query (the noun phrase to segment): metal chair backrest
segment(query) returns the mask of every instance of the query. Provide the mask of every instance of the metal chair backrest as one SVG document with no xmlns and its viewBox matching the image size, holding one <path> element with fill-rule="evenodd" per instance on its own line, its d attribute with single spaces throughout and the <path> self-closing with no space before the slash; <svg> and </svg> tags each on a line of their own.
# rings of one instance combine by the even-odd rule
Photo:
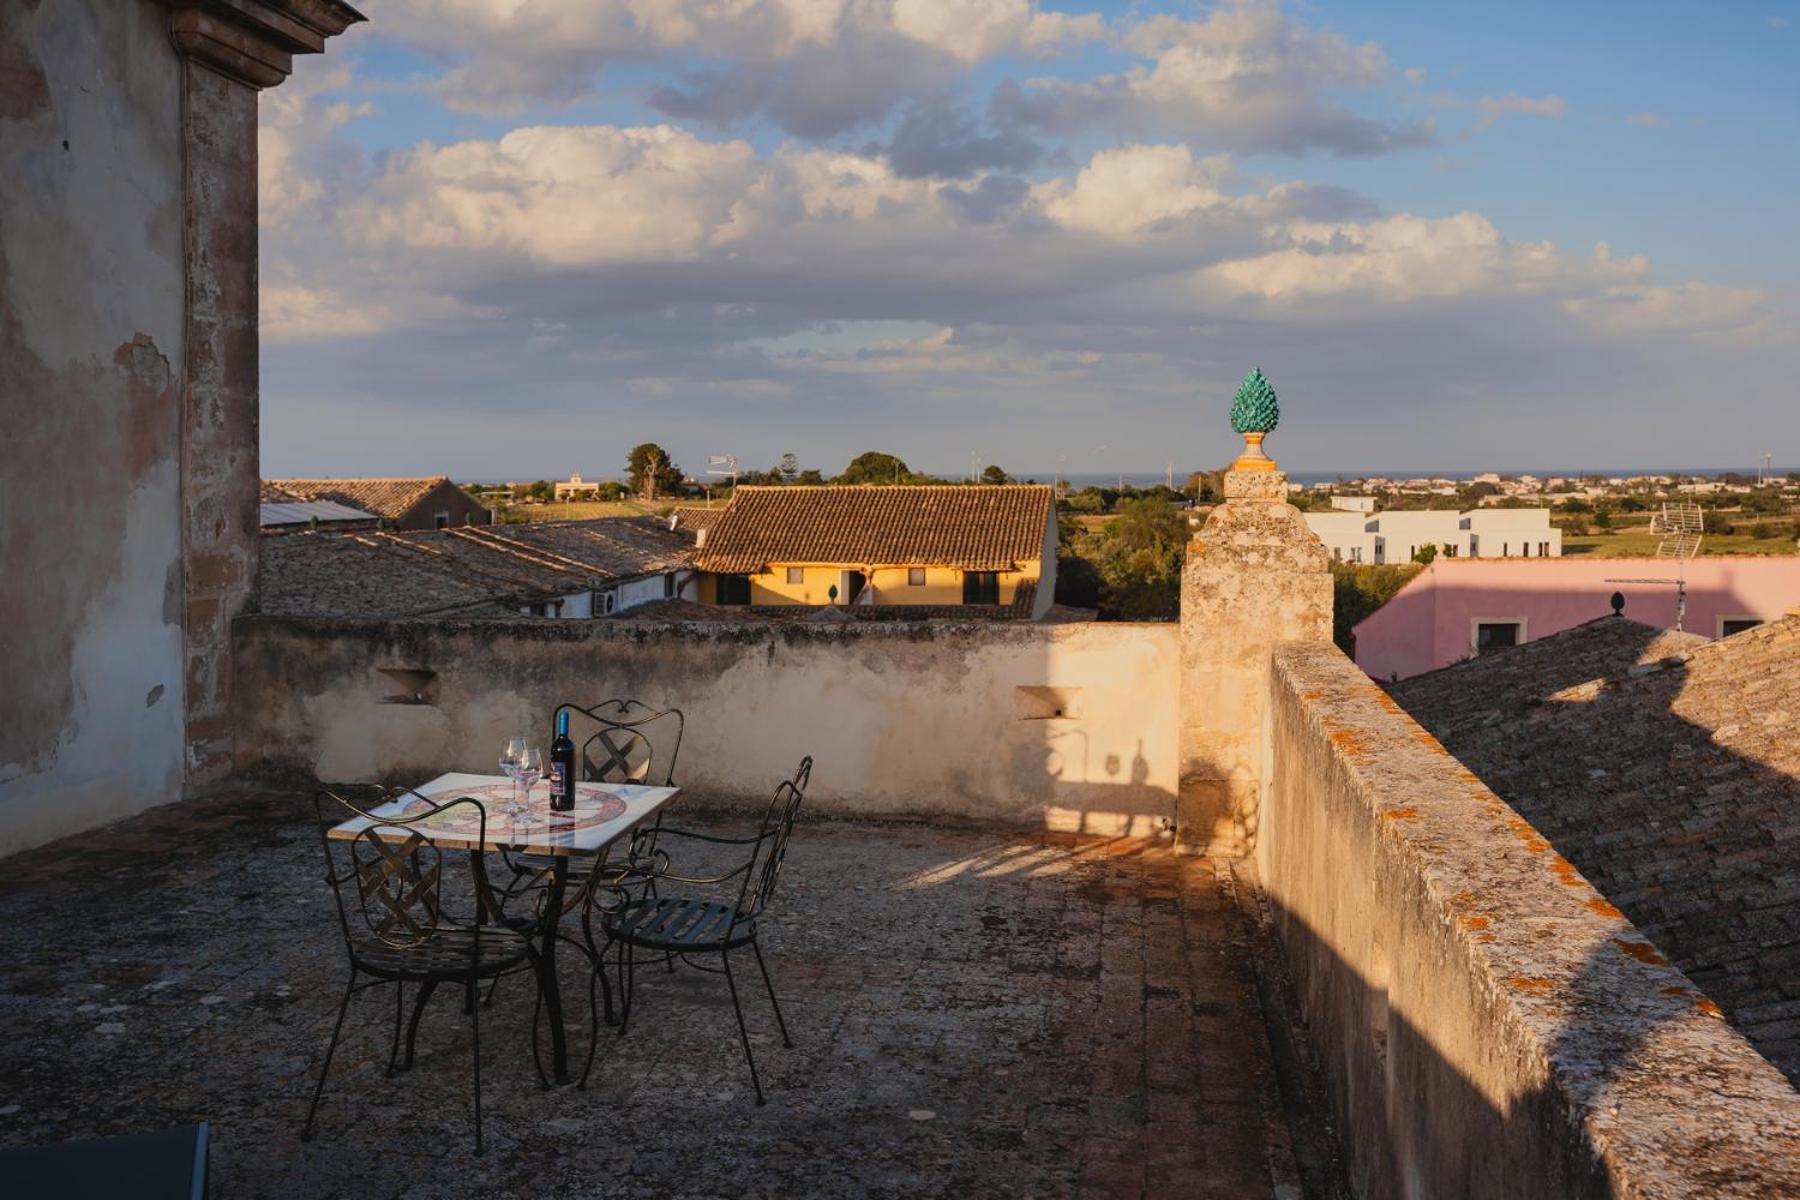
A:
<svg viewBox="0 0 1800 1200">
<path fill-rule="evenodd" d="M 464 806 L 475 811 L 480 845 L 485 843 L 485 809 L 475 798 L 465 797 L 439 804 L 408 789 L 381 792 L 378 799 L 365 807 L 321 788 L 313 797 L 327 864 L 326 882 L 333 889 L 346 942 L 353 943 L 351 913 L 353 906 L 373 938 L 394 949 L 413 949 L 431 940 L 444 922 L 442 852 L 420 823 Z M 372 823 L 351 839 L 332 839 L 329 828 L 353 817 L 361 817 Z M 415 811 L 399 817 L 378 816 L 371 810 L 409 797 L 422 801 Z M 341 847 L 349 860 L 349 870 L 341 873 L 335 847 Z M 346 887 L 355 883 L 355 906 L 346 903 Z"/>
<path fill-rule="evenodd" d="M 632 698 L 613 698 L 590 707 L 569 703 L 561 704 L 555 712 L 571 714 L 571 737 L 579 746 L 581 779 L 587 781 L 671 786 L 686 720 L 679 709 L 658 709 Z"/>
<path fill-rule="evenodd" d="M 805 756 L 799 765 L 793 778 L 778 785 L 768 805 L 754 846 L 737 908 L 737 921 L 741 922 L 758 916 L 769 903 L 778 881 L 796 816 L 808 785 L 813 762 L 811 756 Z"/>
</svg>

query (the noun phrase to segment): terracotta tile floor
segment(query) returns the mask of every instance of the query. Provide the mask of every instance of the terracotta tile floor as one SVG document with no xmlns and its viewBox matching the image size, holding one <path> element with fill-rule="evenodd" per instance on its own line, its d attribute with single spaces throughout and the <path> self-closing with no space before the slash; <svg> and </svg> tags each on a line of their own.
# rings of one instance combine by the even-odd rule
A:
<svg viewBox="0 0 1800 1200">
<path fill-rule="evenodd" d="M 1177 857 L 1147 843 L 826 822 L 799 828 L 764 939 L 796 1047 L 783 1049 L 764 995 L 746 987 L 746 1006 L 770 1104 L 754 1107 L 723 981 L 714 975 L 641 969 L 630 1036 L 604 1031 L 593 1088 L 540 1091 L 527 1056 L 528 994 L 523 979 L 505 980 L 482 1028 L 488 1153 L 471 1155 L 467 1017 L 443 991 L 427 1011 L 412 1072 L 384 1079 L 393 992 L 377 988 L 355 1000 L 312 1145 L 296 1137 L 346 972 L 306 797 L 257 791 L 173 806 L 0 864 L 0 1144 L 41 1143 L 208 1119 L 214 1126 L 214 1196 L 1169 1196 L 1249 1198 L 1339 1194 L 1327 1136 L 1278 1070 L 1257 982 L 1271 955 L 1230 865 Z M 584 982 L 573 955 L 562 961 L 569 989 Z"/>
</svg>

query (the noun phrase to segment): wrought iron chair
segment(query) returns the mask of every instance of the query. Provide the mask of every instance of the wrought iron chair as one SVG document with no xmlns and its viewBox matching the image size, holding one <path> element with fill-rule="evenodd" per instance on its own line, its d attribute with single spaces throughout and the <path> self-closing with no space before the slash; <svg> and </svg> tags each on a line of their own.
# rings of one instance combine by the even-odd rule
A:
<svg viewBox="0 0 1800 1200">
<path fill-rule="evenodd" d="M 571 715 L 571 737 L 578 746 L 579 781 L 674 786 L 675 767 L 685 727 L 685 715 L 678 709 L 657 709 L 634 698 L 612 698 L 590 708 L 564 702 L 552 714 L 552 728 L 556 717 L 566 711 Z M 512 876 L 501 893 L 508 900 L 542 884 L 554 862 L 546 855 L 502 853 Z M 568 869 L 571 891 L 577 890 L 597 863 L 596 857 L 572 856 Z"/>
<path fill-rule="evenodd" d="M 388 1076 L 412 1066 L 414 1038 L 426 1001 L 441 982 L 462 986 L 471 1023 L 476 1153 L 482 1153 L 479 1006 L 472 1002 L 479 981 L 536 964 L 533 946 L 521 931 L 484 922 L 500 914 L 484 872 L 482 851 L 470 850 L 474 921 L 453 921 L 445 908 L 443 852 L 421 823 L 458 810 L 473 822 L 478 846 L 486 842 L 486 812 L 478 800 L 467 797 L 440 804 L 407 789 L 384 790 L 365 807 L 323 789 L 315 793 L 314 802 L 327 865 L 325 881 L 334 893 L 351 971 L 301 1136 L 308 1141 L 351 998 L 360 991 L 386 983 L 395 984 L 395 1020 Z M 404 988 L 410 982 L 420 986 L 407 1032 L 405 1062 L 399 1060 Z M 372 810 L 409 796 L 423 802 L 416 811 L 400 817 L 377 817 Z M 350 839 L 331 837 L 335 825 L 357 816 L 370 823 Z"/>
<path fill-rule="evenodd" d="M 581 781 L 673 786 L 675 768 L 685 728 L 685 717 L 680 709 L 659 709 L 634 698 L 612 698 L 590 707 L 567 703 L 557 706 L 551 721 L 565 711 L 571 714 L 571 736 L 578 746 L 578 771 Z M 608 863 L 603 869 L 604 856 L 572 855 L 568 858 L 566 892 L 561 912 L 565 915 L 587 907 L 599 887 L 606 898 L 623 897 L 633 888 L 654 891 L 655 881 L 629 861 Z M 543 893 L 556 861 L 547 855 L 502 851 L 502 858 L 512 876 L 498 892 L 503 905 L 533 891 Z M 526 932 L 546 917 L 541 911 L 532 917 L 512 916 L 505 919 L 508 926 Z M 593 955 L 590 943 L 563 934 L 560 939 L 585 955 Z M 611 990 L 601 973 L 607 1024 L 614 1020 Z M 496 976 L 483 1002 L 491 1004 L 498 982 Z M 533 1016 L 533 1047 L 536 1054 L 537 1015 Z M 663 819 L 660 810 L 651 828 L 652 835 Z M 590 977 L 590 1010 L 595 1005 Z"/>
<path fill-rule="evenodd" d="M 633 840 L 633 868 L 654 880 L 715 888 L 719 898 L 662 895 L 647 889 L 640 896 L 623 895 L 614 907 L 604 907 L 597 898 L 583 913 L 583 932 L 592 948 L 596 915 L 608 944 L 591 952 L 596 974 L 602 972 L 604 948 L 620 946 L 621 978 L 620 1037 L 627 1031 L 633 1001 L 635 952 L 642 949 L 660 953 L 672 963 L 675 956 L 698 969 L 725 974 L 758 1105 L 765 1103 L 730 962 L 730 952 L 749 945 L 757 962 L 786 1047 L 793 1046 L 758 941 L 758 924 L 772 897 L 781 872 L 794 822 L 809 781 L 813 761 L 810 755 L 802 760 L 792 779 L 779 783 L 764 813 L 758 833 L 748 837 L 730 838 L 666 827 L 640 830 Z M 683 876 L 672 871 L 667 853 L 655 846 L 659 838 L 748 848 L 749 856 L 743 863 L 716 876 Z M 717 969 L 694 962 L 692 956 L 716 953 L 721 957 Z M 582 1081 L 584 1087 L 594 1062 L 592 1048 Z M 733 899 L 725 885 L 740 879 Z"/>
</svg>

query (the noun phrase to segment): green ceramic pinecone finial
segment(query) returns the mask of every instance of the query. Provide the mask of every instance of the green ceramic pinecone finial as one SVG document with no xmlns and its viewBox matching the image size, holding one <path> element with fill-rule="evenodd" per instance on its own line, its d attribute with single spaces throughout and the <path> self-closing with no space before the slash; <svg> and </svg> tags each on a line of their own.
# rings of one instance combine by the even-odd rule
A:
<svg viewBox="0 0 1800 1200">
<path fill-rule="evenodd" d="M 1276 428 L 1280 415 L 1275 391 L 1259 367 L 1245 376 L 1236 393 L 1231 410 L 1231 421 L 1234 431 L 1240 434 L 1255 433 L 1267 434 Z"/>
</svg>

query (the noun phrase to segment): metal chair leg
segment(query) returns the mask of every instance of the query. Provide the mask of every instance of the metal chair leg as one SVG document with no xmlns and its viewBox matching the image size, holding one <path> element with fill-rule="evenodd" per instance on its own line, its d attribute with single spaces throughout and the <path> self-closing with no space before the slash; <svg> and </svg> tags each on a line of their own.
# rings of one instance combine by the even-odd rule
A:
<svg viewBox="0 0 1800 1200">
<path fill-rule="evenodd" d="M 416 1035 L 426 1004 L 437 986 L 437 980 L 426 980 L 421 985 L 409 1023 L 406 1038 L 406 1056 L 401 1069 L 411 1069 L 414 1064 L 414 1056 Z"/>
<path fill-rule="evenodd" d="M 785 1047 L 792 1048 L 793 1044 L 787 1031 L 768 969 L 761 953 L 758 942 L 753 938 L 750 942 L 763 978 L 766 990 L 778 1021 Z"/>
<path fill-rule="evenodd" d="M 301 1136 L 303 1142 L 311 1140 L 314 1120 L 330 1065 L 338 1043 L 350 999 L 355 989 L 355 977 L 353 973 L 340 1004 L 340 1008 L 315 1090 Z"/>
<path fill-rule="evenodd" d="M 481 1006 L 471 1004 L 468 1010 L 472 1020 L 472 1044 L 475 1128 L 476 1137 L 475 1154 L 479 1157 L 484 1151 L 481 1107 L 479 1014 Z M 467 989 L 466 995 L 472 998 L 477 987 L 475 978 L 471 976 Z"/>
<path fill-rule="evenodd" d="M 591 1027 L 590 1048 L 578 1088 L 585 1091 L 597 1049 L 600 1030 L 599 1010 L 596 998 L 596 979 L 600 974 L 600 963 L 596 960 L 592 965 L 589 976 L 588 987 L 590 1006 L 590 1023 Z M 610 995 L 607 1006 L 610 1010 Z"/>
<path fill-rule="evenodd" d="M 634 996 L 634 955 L 631 943 L 621 941 L 624 968 L 621 992 L 622 996 L 619 1029 L 619 1036 L 624 1037 L 627 1031 L 630 1013 Z"/>
<path fill-rule="evenodd" d="M 752 1077 L 757 1106 L 766 1103 L 760 1084 L 734 979 L 729 966 L 729 952 L 721 950 L 721 957 L 737 1020 L 740 1030 L 740 1035 Z"/>
<path fill-rule="evenodd" d="M 386 1077 L 391 1078 L 398 1072 L 398 1057 L 403 1016 L 403 1007 L 404 981 L 396 979 L 395 1014 L 392 1043 Z"/>
</svg>

